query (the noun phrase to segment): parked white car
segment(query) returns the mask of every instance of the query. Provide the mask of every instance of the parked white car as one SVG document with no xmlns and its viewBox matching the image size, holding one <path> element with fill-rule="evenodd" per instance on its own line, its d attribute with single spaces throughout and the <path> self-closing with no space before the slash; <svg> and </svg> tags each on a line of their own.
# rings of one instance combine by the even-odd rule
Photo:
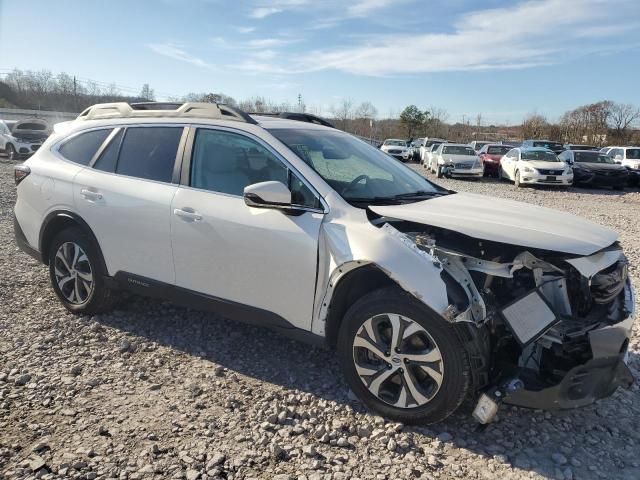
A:
<svg viewBox="0 0 640 480">
<path fill-rule="evenodd" d="M 410 160 L 412 154 L 412 150 L 405 140 L 397 139 L 386 139 L 380 148 L 382 151 L 404 162 L 406 162 Z"/>
<path fill-rule="evenodd" d="M 423 162 L 423 166 L 429 170 L 435 172 L 435 166 L 434 168 L 435 163 L 434 158 L 435 153 L 441 144 L 442 143 L 434 143 L 427 149 L 425 149 L 425 158 Z"/>
<path fill-rule="evenodd" d="M 513 148 L 503 156 L 500 161 L 499 178 L 513 181 L 515 186 L 542 184 L 546 185 L 569 186 L 573 184 L 573 170 L 552 151 L 546 148 L 534 147 Z"/>
<path fill-rule="evenodd" d="M 224 105 L 188 103 L 171 110 L 119 103 L 92 106 L 74 121 L 59 126 L 34 156 L 16 167 L 15 237 L 21 249 L 48 265 L 52 288 L 68 311 L 87 316 L 108 310 L 120 290 L 156 297 L 277 330 L 290 336 L 334 347 L 350 388 L 372 410 L 403 423 L 439 422 L 457 409 L 467 397 L 479 398 L 474 416 L 482 423 L 490 422 L 501 402 L 537 408 L 569 408 L 590 403 L 634 382 L 625 362 L 634 313 L 634 295 L 627 273 L 627 262 L 614 231 L 571 215 L 529 204 L 445 190 L 361 140 L 333 128 L 301 121 L 248 114 Z M 187 325 L 190 310 L 179 312 Z M 263 335 L 258 327 L 247 334 Z"/>
<path fill-rule="evenodd" d="M 49 134 L 49 127 L 47 122 L 41 119 L 32 118 L 19 121 L 10 121 L 0 120 L 0 153 L 4 153 L 10 160 L 16 160 L 22 158 L 27 158 L 37 151 Z"/>
<path fill-rule="evenodd" d="M 432 155 L 431 164 L 431 171 L 436 174 L 439 179 L 444 176 L 453 177 L 482 177 L 484 173 L 484 167 L 477 153 L 468 145 L 463 144 L 443 143 L 436 150 Z"/>
<path fill-rule="evenodd" d="M 433 145 L 436 144 L 446 143 L 448 141 L 440 138 L 430 137 L 426 137 L 423 141 L 420 147 L 420 159 L 422 163 L 424 163 L 428 153 Z"/>
<path fill-rule="evenodd" d="M 629 146 L 625 147 L 610 147 L 606 153 L 613 158 L 614 162 L 635 170 L 640 169 L 640 147 Z"/>
</svg>

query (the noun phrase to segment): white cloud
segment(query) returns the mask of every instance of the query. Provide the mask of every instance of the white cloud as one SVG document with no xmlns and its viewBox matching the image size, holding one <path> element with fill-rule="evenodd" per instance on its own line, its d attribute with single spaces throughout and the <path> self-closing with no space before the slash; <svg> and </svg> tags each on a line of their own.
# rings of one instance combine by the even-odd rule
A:
<svg viewBox="0 0 640 480">
<path fill-rule="evenodd" d="M 249 14 L 250 17 L 256 19 L 262 19 L 275 14 L 283 12 L 286 10 L 294 9 L 306 5 L 311 0 L 272 0 L 267 5 L 261 4 L 254 7 Z"/>
<path fill-rule="evenodd" d="M 171 42 L 159 44 L 155 43 L 149 44 L 146 46 L 158 54 L 177 60 L 195 65 L 200 67 L 211 68 L 212 65 L 199 58 L 192 55 L 187 52 L 180 46 Z"/>
<path fill-rule="evenodd" d="M 348 7 L 347 12 L 350 16 L 364 16 L 370 13 L 375 10 L 383 9 L 394 4 L 401 3 L 403 0 L 359 0 L 353 4 Z"/>
<path fill-rule="evenodd" d="M 280 8 L 276 7 L 257 7 L 250 13 L 250 17 L 256 19 L 261 19 L 269 16 L 284 11 Z"/>
<path fill-rule="evenodd" d="M 251 33 L 255 31 L 257 29 L 254 27 L 236 27 L 236 30 L 238 33 L 245 34 Z"/>
<path fill-rule="evenodd" d="M 274 74 L 285 70 L 296 73 L 333 69 L 356 74 L 378 76 L 434 72 L 518 69 L 560 63 L 566 59 L 611 48 L 611 42 L 630 44 L 632 35 L 620 36 L 613 30 L 601 28 L 603 24 L 613 24 L 640 15 L 640 3 L 636 0 L 536 0 L 520 2 L 508 7 L 474 11 L 461 16 L 448 33 L 401 34 L 370 36 L 355 46 L 306 52 L 298 58 L 290 57 L 286 67 L 272 66 Z M 352 7 L 380 6 L 385 0 L 363 0 Z M 269 65 L 262 64 L 261 71 L 268 70 Z"/>
</svg>

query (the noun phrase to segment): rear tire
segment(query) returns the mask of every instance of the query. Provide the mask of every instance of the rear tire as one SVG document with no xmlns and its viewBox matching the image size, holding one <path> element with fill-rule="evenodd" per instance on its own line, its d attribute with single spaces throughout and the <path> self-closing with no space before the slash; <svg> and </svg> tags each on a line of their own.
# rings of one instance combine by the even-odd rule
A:
<svg viewBox="0 0 640 480">
<path fill-rule="evenodd" d="M 94 240 L 84 231 L 76 226 L 62 230 L 54 237 L 49 250 L 49 267 L 51 283 L 56 294 L 65 308 L 73 313 L 87 315 L 91 315 L 108 311 L 113 303 L 113 292 L 106 285 L 105 278 L 107 273 L 104 261 Z"/>
<path fill-rule="evenodd" d="M 338 355 L 347 381 L 352 390 L 368 408 L 388 418 L 405 423 L 424 424 L 440 422 L 453 413 L 463 402 L 470 390 L 470 369 L 467 354 L 453 327 L 442 318 L 412 296 L 397 287 L 386 287 L 372 292 L 362 297 L 347 311 L 340 329 L 338 340 Z"/>
</svg>

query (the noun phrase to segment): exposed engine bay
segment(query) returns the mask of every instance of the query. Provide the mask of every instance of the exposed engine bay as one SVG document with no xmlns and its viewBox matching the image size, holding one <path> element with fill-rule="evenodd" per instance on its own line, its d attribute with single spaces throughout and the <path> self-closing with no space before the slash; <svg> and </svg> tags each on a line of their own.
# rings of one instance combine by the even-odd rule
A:
<svg viewBox="0 0 640 480">
<path fill-rule="evenodd" d="M 533 408 L 568 408 L 586 404 L 610 394 L 619 386 L 628 386 L 634 380 L 624 362 L 633 315 L 634 300 L 627 273 L 627 260 L 618 242 L 588 257 L 522 247 L 478 239 L 437 227 L 383 217 L 372 221 L 390 234 L 401 238 L 406 245 L 417 249 L 441 266 L 441 277 L 447 288 L 448 306 L 443 316 L 465 333 L 477 391 L 484 392 L 477 408 L 490 410 L 475 416 L 482 423 L 489 423 L 497 410 L 497 404 L 503 401 Z"/>
</svg>

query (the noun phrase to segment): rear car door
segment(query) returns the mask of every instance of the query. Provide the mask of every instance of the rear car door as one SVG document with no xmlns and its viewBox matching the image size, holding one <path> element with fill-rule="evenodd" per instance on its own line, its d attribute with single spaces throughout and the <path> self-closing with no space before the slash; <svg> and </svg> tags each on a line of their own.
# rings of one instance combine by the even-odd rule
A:
<svg viewBox="0 0 640 480">
<path fill-rule="evenodd" d="M 181 184 L 173 200 L 171 216 L 173 255 L 176 272 L 176 285 L 187 291 L 204 294 L 228 316 L 258 323 L 269 323 L 276 326 L 310 329 L 315 291 L 319 230 L 324 214 L 319 196 L 273 149 L 260 139 L 238 130 L 202 127 L 194 130 L 184 156 Z M 291 188 L 293 201 L 299 208 L 296 215 L 288 215 L 279 210 L 254 208 L 246 205 L 242 193 L 246 186 L 264 181 L 279 181 Z"/>
<path fill-rule="evenodd" d="M 76 177 L 74 183 L 74 199 L 78 212 L 89 225 L 98 239 L 109 274 L 113 276 L 121 272 L 172 284 L 176 280 L 172 260 L 170 226 L 170 205 L 178 186 L 174 181 L 174 168 L 184 129 L 181 125 L 157 125 L 131 126 L 114 129 L 110 137 L 97 154 L 89 168 L 82 170 Z"/>
</svg>

